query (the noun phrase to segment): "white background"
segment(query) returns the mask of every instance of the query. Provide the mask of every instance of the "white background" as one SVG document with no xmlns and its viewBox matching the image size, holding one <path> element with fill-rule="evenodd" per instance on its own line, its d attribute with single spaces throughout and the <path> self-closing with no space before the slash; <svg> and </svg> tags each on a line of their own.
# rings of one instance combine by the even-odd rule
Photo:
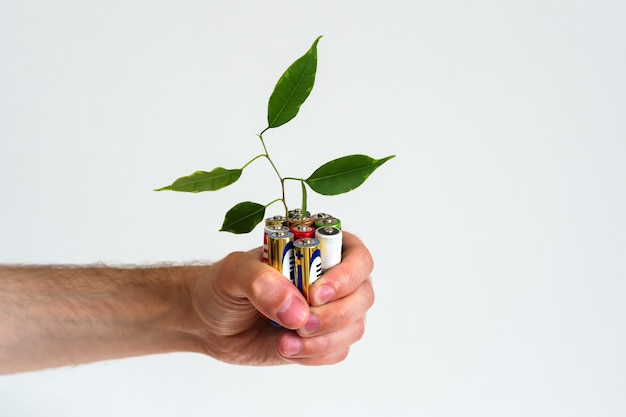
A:
<svg viewBox="0 0 626 417">
<path fill-rule="evenodd" d="M 330 367 L 247 368 L 222 364 L 208 357 L 184 353 L 129 359 L 0 378 L 0 416 L 376 416 L 626 416 L 626 8 L 622 1 L 336 1 L 306 2 L 280 1 L 0 1 L 0 263 L 146 263 L 219 259 L 230 251 L 258 246 L 260 232 L 238 237 L 218 232 L 225 211 L 240 200 L 266 203 L 278 196 L 278 183 L 262 160 L 250 166 L 237 184 L 219 192 L 194 195 L 151 191 L 183 175 L 220 166 L 237 168 L 262 151 L 256 135 L 265 127 L 267 100 L 280 73 L 320 35 L 317 86 L 295 120 L 265 135 L 270 152 L 285 176 L 307 176 L 322 163 L 345 154 L 364 153 L 376 158 L 397 154 L 356 191 L 337 197 L 310 196 L 311 210 L 332 212 L 365 241 L 375 257 L 376 303 L 369 314 L 366 335 L 343 364 Z M 298 206 L 297 187 L 290 203 Z"/>
</svg>

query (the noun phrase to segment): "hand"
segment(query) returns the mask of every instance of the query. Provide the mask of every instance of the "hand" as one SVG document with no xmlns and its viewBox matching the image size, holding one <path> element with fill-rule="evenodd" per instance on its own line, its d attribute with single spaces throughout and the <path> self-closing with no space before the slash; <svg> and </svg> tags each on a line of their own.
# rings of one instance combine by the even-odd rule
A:
<svg viewBox="0 0 626 417">
<path fill-rule="evenodd" d="M 225 362 L 248 365 L 269 365 L 291 363 L 306 365 L 321 365 L 337 363 L 346 358 L 350 346 L 359 340 L 364 332 L 365 313 L 374 303 L 374 291 L 369 276 L 373 268 L 373 260 L 368 250 L 356 236 L 343 231 L 343 258 L 341 263 L 328 271 L 311 287 L 311 307 L 295 286 L 281 274 L 260 261 L 260 249 L 247 252 L 234 252 L 213 266 L 205 277 L 196 278 L 191 287 L 192 303 L 198 319 L 199 327 L 198 334 L 202 336 L 204 348 L 209 355 Z M 273 326 L 268 319 L 260 316 L 259 311 L 284 327 Z"/>
</svg>

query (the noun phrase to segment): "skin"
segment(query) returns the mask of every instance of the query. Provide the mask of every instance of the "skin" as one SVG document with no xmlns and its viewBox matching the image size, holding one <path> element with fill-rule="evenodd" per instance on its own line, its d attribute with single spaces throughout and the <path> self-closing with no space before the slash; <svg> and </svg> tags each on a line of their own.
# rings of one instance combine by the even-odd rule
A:
<svg viewBox="0 0 626 417">
<path fill-rule="evenodd" d="M 0 374 L 6 374 L 120 358 L 170 352 L 193 352 L 206 354 L 223 362 L 242 365 L 276 365 L 292 363 L 304 365 L 331 365 L 346 359 L 351 345 L 360 340 L 364 332 L 365 314 L 375 301 L 370 276 L 374 263 L 369 251 L 357 237 L 344 231 L 342 262 L 326 272 L 311 288 L 310 306 L 293 285 L 279 273 L 260 261 L 260 248 L 247 252 L 234 252 L 213 265 L 128 268 L 98 267 L 30 267 L 0 266 Z M 273 326 L 268 319 L 280 323 L 282 327 Z"/>
</svg>

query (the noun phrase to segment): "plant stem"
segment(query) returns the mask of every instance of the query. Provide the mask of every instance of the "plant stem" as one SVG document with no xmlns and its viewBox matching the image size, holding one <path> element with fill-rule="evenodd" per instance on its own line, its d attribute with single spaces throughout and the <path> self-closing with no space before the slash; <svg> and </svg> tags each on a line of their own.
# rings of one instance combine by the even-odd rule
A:
<svg viewBox="0 0 626 417">
<path fill-rule="evenodd" d="M 241 169 L 242 171 L 253 162 L 258 159 L 262 157 L 266 157 L 266 155 L 265 154 L 261 154 L 259 155 L 258 155 L 245 164 Z"/>
<path fill-rule="evenodd" d="M 275 172 L 279 179 L 281 184 L 281 190 L 282 200 L 285 211 L 285 217 L 288 218 L 288 207 L 286 203 L 285 193 L 285 189 L 284 180 L 280 174 L 276 166 L 269 155 L 268 151 L 263 138 L 262 135 L 268 128 L 267 128 L 257 135 L 261 141 L 265 154 L 259 156 L 265 156 L 270 163 Z"/>
<path fill-rule="evenodd" d="M 266 208 L 273 204 L 274 203 L 280 201 L 282 201 L 282 198 L 277 198 L 273 200 L 265 206 Z"/>
<path fill-rule="evenodd" d="M 282 179 L 283 185 L 283 190 L 284 188 L 284 183 L 286 180 L 290 180 L 297 181 L 301 183 L 302 197 L 301 208 L 304 216 L 307 210 L 307 195 L 305 183 L 305 179 L 301 178 L 290 177 L 286 177 Z"/>
</svg>

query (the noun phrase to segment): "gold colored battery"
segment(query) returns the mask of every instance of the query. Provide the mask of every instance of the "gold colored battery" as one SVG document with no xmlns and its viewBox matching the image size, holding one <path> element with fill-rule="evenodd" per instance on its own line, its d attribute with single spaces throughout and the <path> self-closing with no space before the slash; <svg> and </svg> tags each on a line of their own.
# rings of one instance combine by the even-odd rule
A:
<svg viewBox="0 0 626 417">
<path fill-rule="evenodd" d="M 269 233 L 267 237 L 268 249 L 268 264 L 281 273 L 294 284 L 294 264 L 293 233 L 288 231 L 277 231 Z"/>
<path fill-rule="evenodd" d="M 262 260 L 264 263 L 268 263 L 268 246 L 267 239 L 269 233 L 279 231 L 289 231 L 289 227 L 278 224 L 279 225 L 266 225 L 264 228 L 263 243 Z"/>
<path fill-rule="evenodd" d="M 295 260 L 295 269 L 294 274 L 295 284 L 307 300 L 310 302 L 309 295 L 310 286 L 322 276 L 322 264 L 319 240 L 314 238 L 304 238 L 295 240 L 293 244 L 293 249 Z"/>
<path fill-rule="evenodd" d="M 280 215 L 276 215 L 265 219 L 265 226 L 275 226 L 286 225 L 287 220 L 285 216 Z"/>
</svg>

